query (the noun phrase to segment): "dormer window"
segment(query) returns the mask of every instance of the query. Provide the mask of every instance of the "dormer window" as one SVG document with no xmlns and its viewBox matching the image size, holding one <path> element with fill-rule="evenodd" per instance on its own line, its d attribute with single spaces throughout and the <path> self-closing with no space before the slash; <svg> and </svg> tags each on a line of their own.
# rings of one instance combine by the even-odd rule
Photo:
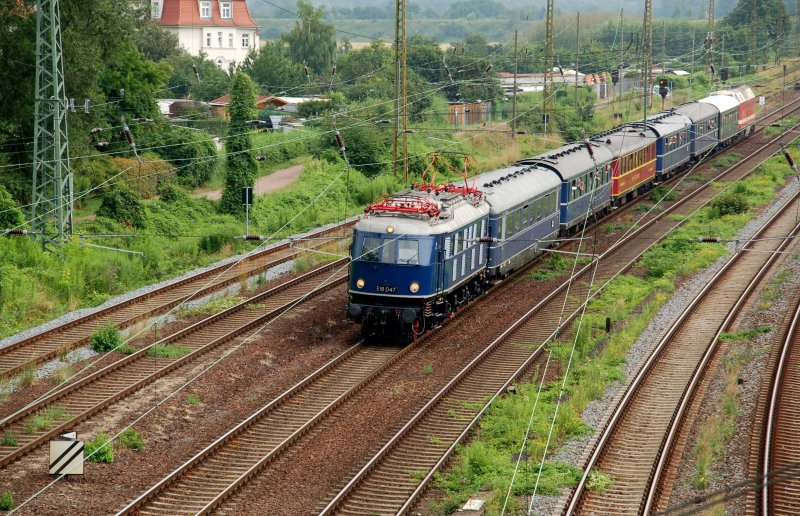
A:
<svg viewBox="0 0 800 516">
<path fill-rule="evenodd" d="M 224 19 L 231 19 L 232 17 L 232 6 L 231 2 L 222 2 L 221 5 L 221 17 Z"/>
<path fill-rule="evenodd" d="M 201 18 L 206 19 L 211 19 L 211 0 L 207 1 L 200 1 L 200 14 Z"/>
</svg>

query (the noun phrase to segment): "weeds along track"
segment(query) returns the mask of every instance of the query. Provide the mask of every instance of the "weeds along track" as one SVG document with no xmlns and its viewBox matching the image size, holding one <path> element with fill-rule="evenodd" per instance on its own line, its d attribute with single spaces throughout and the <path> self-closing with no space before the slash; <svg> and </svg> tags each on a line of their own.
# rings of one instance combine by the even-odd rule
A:
<svg viewBox="0 0 800 516">
<path fill-rule="evenodd" d="M 795 214 L 797 197 L 793 196 L 738 253 L 734 254 L 684 311 L 659 342 L 616 406 L 608 422 L 600 433 L 580 481 L 566 510 L 566 514 L 645 514 L 656 509 L 660 496 L 671 489 L 671 480 L 663 475 L 671 458 L 684 415 L 716 350 L 719 335 L 728 328 L 750 296 L 765 279 L 768 271 L 800 230 Z M 584 489 L 591 470 L 600 470 L 613 478 L 613 485 L 601 494 Z"/>
<path fill-rule="evenodd" d="M 91 335 L 94 331 L 110 323 L 121 329 L 129 327 L 166 312 L 185 301 L 199 298 L 261 273 L 297 257 L 297 250 L 292 247 L 292 242 L 286 242 L 269 248 L 247 257 L 236 264 L 221 265 L 126 300 L 0 349 L 0 378 L 14 374 L 31 364 L 37 364 L 88 343 Z M 310 234 L 303 238 L 315 239 L 304 247 L 312 248 L 322 247 L 342 237 L 355 222 L 349 221 Z"/>
<path fill-rule="evenodd" d="M 59 433 L 92 416 L 143 387 L 221 346 L 232 343 L 234 339 L 258 328 L 301 302 L 343 284 L 347 279 L 346 259 L 342 259 L 308 272 L 292 280 L 268 290 L 147 346 L 134 353 L 52 393 L 6 418 L 0 425 L 0 433 L 15 433 L 18 441 L 15 446 L 0 446 L 0 468 L 13 462 Z M 183 347 L 183 356 L 164 356 L 156 351 L 170 345 Z M 52 421 L 40 428 L 35 424 L 35 419 L 55 414 Z"/>
<path fill-rule="evenodd" d="M 751 488 L 754 494 L 748 502 L 748 514 L 800 514 L 800 444 L 800 367 L 800 301 L 792 317 L 787 319 L 782 338 L 776 351 L 777 358 L 772 369 L 766 394 L 764 418 L 756 423 L 761 425 L 760 432 L 752 434 L 758 439 L 753 445 L 760 453 L 759 460 L 754 460 L 750 469 L 751 478 L 760 480 L 760 487 L 755 482 L 743 488 Z"/>
<path fill-rule="evenodd" d="M 708 187 L 692 193 L 617 243 L 602 255 L 599 260 L 585 267 L 574 276 L 570 286 L 566 283 L 538 304 L 489 345 L 478 355 L 403 426 L 323 508 L 322 514 L 383 514 L 408 512 L 438 470 L 442 467 L 496 397 L 537 364 L 546 343 L 563 332 L 579 313 L 587 297 L 591 275 L 595 274 L 592 297 L 607 283 L 630 268 L 642 254 L 680 224 L 667 215 L 688 215 L 711 200 L 717 193 Z M 755 148 L 752 154 L 719 175 L 716 180 L 735 181 L 747 175 L 777 150 L 777 138 Z M 764 258 L 759 253 L 750 253 L 755 257 Z"/>
</svg>

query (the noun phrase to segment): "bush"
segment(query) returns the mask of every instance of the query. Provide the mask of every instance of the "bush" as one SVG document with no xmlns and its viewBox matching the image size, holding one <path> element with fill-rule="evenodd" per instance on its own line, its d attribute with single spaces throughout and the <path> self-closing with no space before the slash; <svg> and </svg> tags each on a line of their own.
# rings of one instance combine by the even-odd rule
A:
<svg viewBox="0 0 800 516">
<path fill-rule="evenodd" d="M 176 173 L 181 183 L 189 187 L 196 187 L 209 180 L 217 166 L 217 152 L 215 144 L 209 135 L 204 132 L 162 124 L 151 124 L 151 127 L 145 128 L 137 136 L 138 142 L 142 148 L 149 147 L 160 156 L 171 163 L 176 169 Z"/>
<path fill-rule="evenodd" d="M 102 197 L 101 205 L 97 212 L 98 217 L 105 217 L 136 228 L 143 228 L 146 224 L 146 213 L 139 194 L 127 188 L 116 188 L 105 193 Z"/>
<path fill-rule="evenodd" d="M 128 188 L 136 192 L 143 198 L 151 198 L 158 195 L 159 185 L 173 183 L 177 178 L 175 170 L 170 163 L 161 159 L 158 155 L 151 153 L 141 155 L 141 162 L 131 158 L 114 157 L 114 164 L 122 173 L 120 178 L 112 180 L 112 182 L 124 181 Z"/>
<path fill-rule="evenodd" d="M 118 329 L 113 324 L 109 324 L 95 331 L 90 338 L 90 345 L 93 350 L 98 353 L 102 353 L 117 348 L 122 345 L 122 338 Z"/>
<path fill-rule="evenodd" d="M 713 208 L 719 210 L 720 216 L 739 214 L 746 213 L 749 209 L 749 203 L 745 194 L 734 192 L 721 194 L 712 201 L 711 206 Z"/>
<path fill-rule="evenodd" d="M 130 449 L 134 451 L 142 451 L 144 448 L 144 442 L 141 434 L 132 428 L 128 428 L 121 433 L 119 439 L 120 445 L 124 448 Z"/>
<path fill-rule="evenodd" d="M 225 244 L 232 240 L 232 236 L 220 233 L 212 233 L 201 237 L 198 244 L 199 249 L 203 252 L 209 254 L 213 254 L 219 252 Z"/>
<path fill-rule="evenodd" d="M 177 185 L 173 184 L 165 184 L 159 188 L 158 194 L 159 193 L 161 201 L 168 203 L 178 203 L 187 202 L 191 199 L 184 189 Z"/>
<path fill-rule="evenodd" d="M 667 187 L 663 185 L 659 185 L 654 188 L 651 193 L 651 200 L 656 203 L 663 201 L 667 202 L 669 201 L 673 201 L 677 198 L 675 193 Z"/>
<path fill-rule="evenodd" d="M 4 491 L 0 496 L 0 510 L 8 511 L 13 508 L 13 499 L 12 494 L 8 491 Z"/>
<path fill-rule="evenodd" d="M 110 436 L 104 433 L 100 433 L 92 440 L 86 443 L 84 451 L 85 460 L 92 462 L 101 462 L 110 463 L 114 462 L 114 455 L 113 442 Z"/>
</svg>

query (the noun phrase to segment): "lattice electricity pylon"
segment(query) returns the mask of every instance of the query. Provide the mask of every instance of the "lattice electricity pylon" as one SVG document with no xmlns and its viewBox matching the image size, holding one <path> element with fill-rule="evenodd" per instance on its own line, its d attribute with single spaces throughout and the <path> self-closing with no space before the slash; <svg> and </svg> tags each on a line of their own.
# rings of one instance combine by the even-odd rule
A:
<svg viewBox="0 0 800 516">
<path fill-rule="evenodd" d="M 39 234 L 44 245 L 48 243 L 61 243 L 65 236 L 72 233 L 73 213 L 73 177 L 69 162 L 69 150 L 67 112 L 69 104 L 65 94 L 59 0 L 39 0 L 37 15 L 37 45 L 34 152 L 31 222 L 34 232 Z M 49 219 L 55 219 L 55 232 L 47 228 Z"/>
<path fill-rule="evenodd" d="M 407 126 L 408 114 L 406 80 L 407 76 L 406 29 L 406 0 L 396 0 L 395 60 L 395 119 L 393 153 L 393 163 L 394 175 L 397 176 L 399 166 L 402 162 L 404 184 L 408 183 L 408 131 Z"/>
</svg>

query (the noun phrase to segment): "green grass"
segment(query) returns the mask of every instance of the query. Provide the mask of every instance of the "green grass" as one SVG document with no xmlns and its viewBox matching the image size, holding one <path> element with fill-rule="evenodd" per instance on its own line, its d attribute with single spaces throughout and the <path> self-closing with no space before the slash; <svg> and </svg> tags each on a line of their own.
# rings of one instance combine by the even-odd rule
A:
<svg viewBox="0 0 800 516">
<path fill-rule="evenodd" d="M 22 387 L 31 387 L 37 380 L 37 369 L 35 364 L 28 364 L 23 370 L 16 378 L 16 382 L 17 386 Z"/>
<path fill-rule="evenodd" d="M 423 370 L 424 374 L 429 375 L 433 373 L 434 369 L 433 370 L 433 365 L 429 363 L 428 363 L 424 365 Z"/>
<path fill-rule="evenodd" d="M 745 341 L 750 340 L 759 335 L 769 333 L 774 329 L 770 326 L 758 326 L 756 327 L 731 333 L 724 332 L 720 334 L 719 341 Z"/>
<path fill-rule="evenodd" d="M 611 476 L 598 470 L 592 470 L 586 484 L 586 488 L 588 491 L 599 492 L 605 492 L 613 486 L 613 480 Z"/>
<path fill-rule="evenodd" d="M 190 405 L 196 405 L 200 403 L 201 402 L 200 398 L 194 395 L 188 395 L 186 398 L 186 403 Z"/>
<path fill-rule="evenodd" d="M 132 428 L 128 428 L 121 433 L 119 437 L 119 442 L 121 447 L 135 451 L 143 451 L 145 444 L 141 434 Z"/>
<path fill-rule="evenodd" d="M 139 348 L 129 344 L 123 344 L 123 345 L 117 348 L 116 351 L 122 354 L 129 355 L 130 355 L 139 351 Z"/>
<path fill-rule="evenodd" d="M 56 369 L 53 374 L 53 381 L 57 384 L 61 384 L 65 382 L 70 378 L 75 375 L 75 371 L 69 364 L 65 364 Z"/>
<path fill-rule="evenodd" d="M 773 304 L 782 295 L 782 285 L 789 280 L 790 276 L 789 270 L 785 268 L 781 268 L 770 280 L 761 293 L 759 301 L 759 310 L 767 310 L 771 308 Z"/>
<path fill-rule="evenodd" d="M 0 496 L 0 510 L 8 511 L 13 508 L 13 499 L 12 495 L 10 491 L 4 491 Z"/>
<path fill-rule="evenodd" d="M 0 445 L 5 446 L 17 446 L 18 442 L 18 438 L 15 432 L 5 432 L 2 442 Z"/>
<path fill-rule="evenodd" d="M 606 235 L 610 235 L 616 232 L 621 231 L 626 231 L 632 228 L 638 227 L 633 223 L 610 223 L 602 226 L 602 230 Z"/>
<path fill-rule="evenodd" d="M 27 435 L 33 435 L 40 432 L 46 431 L 51 429 L 54 423 L 58 422 L 63 419 L 67 420 L 72 417 L 63 407 L 57 406 L 52 406 L 39 413 L 32 416 L 27 420 L 24 426 L 24 433 Z"/>
<path fill-rule="evenodd" d="M 764 135 L 769 138 L 777 135 L 781 133 L 786 129 L 790 127 L 796 123 L 796 119 L 790 116 L 784 119 L 776 125 L 774 124 L 769 126 L 764 129 Z"/>
<path fill-rule="evenodd" d="M 540 261 L 532 272 L 528 273 L 527 278 L 539 281 L 545 281 L 571 273 L 572 269 L 575 264 L 575 257 L 568 257 L 555 253 L 547 253 Z M 587 257 L 578 257 L 577 269 L 591 262 L 591 258 Z"/>
<path fill-rule="evenodd" d="M 146 355 L 150 357 L 161 358 L 178 358 L 186 355 L 192 352 L 190 348 L 172 344 L 163 345 L 157 344 L 149 348 Z"/>
<path fill-rule="evenodd" d="M 728 168 L 736 163 L 741 160 L 741 155 L 734 152 L 732 152 L 716 157 L 713 161 L 713 166 L 717 169 L 724 169 Z"/>
<path fill-rule="evenodd" d="M 226 296 L 210 300 L 202 304 L 188 308 L 183 308 L 179 309 L 177 314 L 179 318 L 190 318 L 200 316 L 208 316 L 213 315 L 228 309 L 242 302 L 243 298 L 236 296 Z"/>
</svg>

